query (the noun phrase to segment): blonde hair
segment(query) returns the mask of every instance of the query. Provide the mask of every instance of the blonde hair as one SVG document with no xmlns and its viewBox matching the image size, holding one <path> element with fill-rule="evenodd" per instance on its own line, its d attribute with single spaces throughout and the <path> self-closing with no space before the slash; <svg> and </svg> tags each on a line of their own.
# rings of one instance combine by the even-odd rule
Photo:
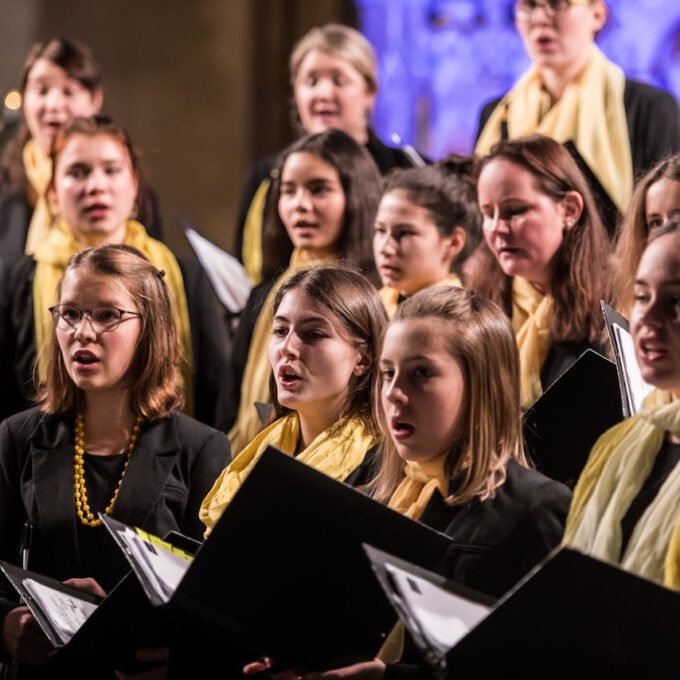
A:
<svg viewBox="0 0 680 680">
<path fill-rule="evenodd" d="M 320 27 L 316 27 L 303 36 L 295 46 L 290 56 L 289 67 L 291 82 L 293 86 L 302 62 L 309 52 L 316 49 L 348 62 L 365 80 L 369 92 L 375 93 L 378 87 L 377 80 L 377 62 L 375 52 L 370 44 L 363 35 L 354 29 L 340 24 L 327 24 Z"/>
<path fill-rule="evenodd" d="M 141 329 L 134 355 L 129 368 L 130 384 L 130 405 L 133 413 L 151 421 L 166 417 L 181 409 L 184 404 L 181 372 L 182 352 L 177 329 L 172 295 L 164 279 L 164 273 L 157 270 L 141 252 L 129 246 L 118 244 L 110 244 L 78 252 L 70 258 L 58 285 L 57 292 L 59 300 L 64 279 L 70 271 L 84 271 L 116 279 L 127 291 L 134 301 L 140 314 Z M 40 386 L 36 400 L 42 411 L 50 414 L 75 410 L 83 406 L 83 395 L 69 375 L 53 329 L 48 350 L 48 366 L 46 383 Z"/>
<path fill-rule="evenodd" d="M 483 500 L 493 496 L 495 492 L 505 481 L 507 463 L 512 460 L 528 467 L 523 450 L 519 396 L 519 359 L 514 334 L 508 318 L 496 304 L 472 292 L 454 287 L 436 287 L 419 292 L 401 304 L 389 326 L 408 320 L 426 321 L 431 332 L 443 335 L 449 353 L 460 365 L 465 380 L 464 393 L 465 404 L 460 416 L 459 438 L 446 460 L 448 477 L 461 480 L 446 501 L 452 505 L 464 504 L 476 497 Z M 399 456 L 392 440 L 381 403 L 382 380 L 378 379 L 374 388 L 373 399 L 384 442 L 380 469 L 369 485 L 369 489 L 377 500 L 387 502 L 403 478 L 405 462 Z"/>
</svg>

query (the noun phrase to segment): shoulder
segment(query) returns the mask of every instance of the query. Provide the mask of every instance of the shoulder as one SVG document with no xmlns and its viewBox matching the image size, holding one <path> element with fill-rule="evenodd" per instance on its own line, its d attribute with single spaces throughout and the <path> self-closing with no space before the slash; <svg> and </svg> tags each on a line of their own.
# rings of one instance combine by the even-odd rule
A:
<svg viewBox="0 0 680 680">
<path fill-rule="evenodd" d="M 0 425 L 0 435 L 6 446 L 8 440 L 18 445 L 28 442 L 39 435 L 41 439 L 49 440 L 55 438 L 58 426 L 63 424 L 67 417 L 63 414 L 46 414 L 37 407 L 33 407 L 8 417 Z"/>
<path fill-rule="evenodd" d="M 567 486 L 548 477 L 535 470 L 527 468 L 513 461 L 508 464 L 506 481 L 497 493 L 507 498 L 510 503 L 519 510 L 519 515 L 536 513 L 548 508 L 567 511 L 571 500 L 571 492 Z"/>
<path fill-rule="evenodd" d="M 483 103 L 478 118 L 478 124 L 475 137 L 475 141 L 478 139 L 483 129 L 494 110 L 503 97 L 503 96 L 494 97 L 493 99 L 488 100 Z"/>
<path fill-rule="evenodd" d="M 229 441 L 226 434 L 183 413 L 179 412 L 171 416 L 156 423 L 157 427 L 169 427 L 174 428 L 180 444 L 181 448 L 198 452 L 202 450 L 207 446 L 229 450 Z"/>
<path fill-rule="evenodd" d="M 385 174 L 394 168 L 407 168 L 414 167 L 408 156 L 403 150 L 386 145 L 381 141 L 373 131 L 369 130 L 369 138 L 365 147 L 375 162 L 381 174 Z M 429 162 L 427 158 L 423 160 Z"/>
<path fill-rule="evenodd" d="M 625 79 L 624 100 L 627 105 L 631 104 L 664 105 L 677 111 L 678 107 L 676 99 L 670 92 L 656 87 L 647 83 L 631 79 Z"/>
</svg>

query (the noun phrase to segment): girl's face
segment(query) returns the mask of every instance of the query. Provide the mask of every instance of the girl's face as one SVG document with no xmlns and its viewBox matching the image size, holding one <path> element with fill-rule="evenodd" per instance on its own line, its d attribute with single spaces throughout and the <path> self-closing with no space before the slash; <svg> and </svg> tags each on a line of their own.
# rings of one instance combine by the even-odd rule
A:
<svg viewBox="0 0 680 680">
<path fill-rule="evenodd" d="M 57 323 L 56 336 L 66 369 L 76 386 L 88 393 L 123 392 L 128 386 L 128 372 L 134 357 L 141 330 L 140 317 L 127 313 L 120 317 L 120 324 L 111 330 L 105 330 L 103 326 L 120 316 L 120 310 L 137 313 L 138 309 L 131 295 L 117 278 L 90 272 L 85 269 L 72 269 L 67 272 L 64 278 L 59 303 L 62 314 Z M 78 323 L 79 312 L 88 312 Z M 94 324 L 91 314 L 92 310 L 96 310 Z M 68 324 L 75 323 L 75 328 Z"/>
<path fill-rule="evenodd" d="M 559 72 L 568 72 L 590 55 L 596 34 L 604 25 L 608 13 L 601 0 L 554 3 L 550 2 L 534 3 L 520 0 L 516 4 L 516 26 L 529 56 L 534 64 L 541 68 L 550 69 Z M 549 7 L 555 4 L 563 5 L 556 11 Z M 542 5 L 529 10 L 532 4 Z"/>
<path fill-rule="evenodd" d="M 673 216 L 680 213 L 680 182 L 669 178 L 664 177 L 653 184 L 648 188 L 645 203 L 645 210 L 646 222 L 649 230 L 653 230 L 659 227 L 665 222 Z"/>
<path fill-rule="evenodd" d="M 531 173 L 516 164 L 504 159 L 496 159 L 484 166 L 478 182 L 478 197 L 483 219 L 483 230 L 486 242 L 506 275 L 524 277 L 538 288 L 545 291 L 549 289 L 553 259 L 562 243 L 564 232 L 573 227 L 580 216 L 583 206 L 583 200 L 577 192 L 571 192 L 562 200 L 557 202 L 539 190 Z"/>
<path fill-rule="evenodd" d="M 294 81 L 294 97 L 303 128 L 309 134 L 322 132 L 332 128 L 339 129 L 351 136 L 359 143 L 364 143 L 367 139 L 368 119 L 375 102 L 375 93 L 369 91 L 367 81 L 350 63 L 339 57 L 314 49 L 309 52 L 302 61 Z"/>
<path fill-rule="evenodd" d="M 67 141 L 57 159 L 53 193 L 60 213 L 67 224 L 81 240 L 90 243 L 121 243 L 126 235 L 126 224 L 133 212 L 138 188 L 138 184 L 127 150 L 116 138 L 106 134 L 91 136 L 75 133 Z"/>
<path fill-rule="evenodd" d="M 676 233 L 663 236 L 653 241 L 644 252 L 639 265 L 634 286 L 634 303 L 630 324 L 640 370 L 645 381 L 661 389 L 673 392 L 676 396 L 680 396 L 680 236 Z"/>
<path fill-rule="evenodd" d="M 464 230 L 458 229 L 450 236 L 442 236 L 427 210 L 409 200 L 403 191 L 395 190 L 384 195 L 380 202 L 375 222 L 373 243 L 374 257 L 383 285 L 394 287 L 406 295 L 411 295 L 445 278 L 449 273 L 453 259 L 465 244 Z"/>
<path fill-rule="evenodd" d="M 70 77 L 66 71 L 48 59 L 37 60 L 29 72 L 23 97 L 23 107 L 26 123 L 31 136 L 36 142 L 45 155 L 49 154 L 57 131 L 76 117 L 88 117 L 98 112 L 102 104 L 102 90 L 91 92 L 77 80 Z"/>
<path fill-rule="evenodd" d="M 443 322 L 429 319 L 411 319 L 390 323 L 385 336 L 380 362 L 382 386 L 381 401 L 387 427 L 400 457 L 406 461 L 425 462 L 451 450 L 460 436 L 461 422 L 466 396 L 464 372 L 459 362 L 451 355 L 446 346 L 447 331 Z"/>
<path fill-rule="evenodd" d="M 337 419 L 347 399 L 349 388 L 356 377 L 365 374 L 369 369 L 365 356 L 357 347 L 337 318 L 320 308 L 302 290 L 294 289 L 285 294 L 273 318 L 273 333 L 269 348 L 269 356 L 276 383 L 278 400 L 283 406 L 298 411 L 301 416 L 330 423 Z"/>
<path fill-rule="evenodd" d="M 295 248 L 304 248 L 316 254 L 322 255 L 334 253 L 343 228 L 346 204 L 344 191 L 338 173 L 335 168 L 316 155 L 308 152 L 295 152 L 286 159 L 281 176 L 281 189 L 278 205 L 279 215 Z"/>
</svg>

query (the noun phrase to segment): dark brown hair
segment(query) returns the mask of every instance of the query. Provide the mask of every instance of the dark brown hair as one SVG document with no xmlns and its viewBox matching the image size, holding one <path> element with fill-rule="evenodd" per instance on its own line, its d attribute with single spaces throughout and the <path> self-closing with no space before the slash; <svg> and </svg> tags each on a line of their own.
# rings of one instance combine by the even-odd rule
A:
<svg viewBox="0 0 680 680">
<path fill-rule="evenodd" d="M 328 265 L 302 270 L 290 277 L 279 289 L 273 304 L 272 316 L 274 317 L 286 293 L 296 290 L 303 292 L 326 315 L 334 318 L 349 337 L 368 359 L 370 367 L 365 374 L 357 378 L 349 390 L 346 402 L 342 410 L 341 417 L 358 417 L 363 419 L 372 433 L 378 434 L 371 405 L 371 396 L 377 368 L 378 346 L 383 330 L 387 323 L 387 314 L 374 286 L 358 271 L 350 266 Z M 273 372 L 270 376 L 270 395 L 278 418 L 290 411 L 278 402 Z"/>
<path fill-rule="evenodd" d="M 263 259 L 263 275 L 265 279 L 274 278 L 288 266 L 293 247 L 279 215 L 278 206 L 281 190 L 281 176 L 287 159 L 294 153 L 309 153 L 317 156 L 337 171 L 345 197 L 345 211 L 342 229 L 336 248 L 338 257 L 360 268 L 363 273 L 376 283 L 378 279 L 372 255 L 372 228 L 380 196 L 381 178 L 378 169 L 368 151 L 343 132 L 333 129 L 304 137 L 287 148 L 281 155 L 272 185 L 264 227 Z"/>
<path fill-rule="evenodd" d="M 614 273 L 614 303 L 618 311 L 625 316 L 629 316 L 633 303 L 633 290 L 632 285 L 643 252 L 650 236 L 656 229 L 650 228 L 646 218 L 646 205 L 647 193 L 652 186 L 664 178 L 680 183 L 680 153 L 661 161 L 639 179 L 636 185 L 627 211 L 617 233 L 614 257 L 616 265 Z"/>
<path fill-rule="evenodd" d="M 451 155 L 434 165 L 416 168 L 396 169 L 389 173 L 383 181 L 383 195 L 396 190 L 403 192 L 409 201 L 425 209 L 442 237 L 450 236 L 456 227 L 463 228 L 466 235 L 465 246 L 457 256 L 453 264 L 455 270 L 467 258 L 480 241 L 482 219 L 478 204 L 476 188 L 477 162 L 474 158 L 455 155 Z"/>
<path fill-rule="evenodd" d="M 130 294 L 140 314 L 141 328 L 136 350 L 129 369 L 130 383 L 130 405 L 133 413 L 151 421 L 168 416 L 181 409 L 184 403 L 181 374 L 182 352 L 177 329 L 172 295 L 162 275 L 141 252 L 127 245 L 109 244 L 79 252 L 70 258 L 57 288 L 58 299 L 60 299 L 63 280 L 70 272 L 79 271 L 115 278 Z M 47 382 L 39 387 L 37 401 L 41 409 L 47 413 L 59 413 L 83 408 L 83 393 L 69 377 L 53 330 L 48 350 Z"/>
<path fill-rule="evenodd" d="M 46 59 L 64 70 L 69 77 L 77 81 L 93 95 L 102 89 L 102 72 L 89 47 L 82 43 L 61 38 L 55 38 L 48 41 L 34 44 L 27 57 L 22 70 L 20 88 L 23 96 L 25 92 L 30 71 L 38 60 Z M 11 194 L 22 193 L 26 190 L 26 179 L 22 156 L 24 147 L 30 136 L 25 120 L 22 120 L 13 137 L 8 143 L 0 161 L 0 175 L 3 193 Z"/>
<path fill-rule="evenodd" d="M 506 479 L 506 466 L 511 459 L 527 467 L 523 449 L 519 395 L 519 358 L 514 334 L 507 315 L 495 304 L 473 292 L 455 287 L 435 287 L 417 292 L 401 304 L 388 327 L 407 321 L 417 321 L 427 325 L 429 332 L 443 336 L 448 352 L 459 364 L 465 379 L 463 398 L 467 404 L 460 411 L 459 438 L 447 458 L 447 474 L 460 482 L 446 501 L 451 504 L 463 504 L 476 497 L 482 500 L 492 496 Z M 395 449 L 381 404 L 382 381 L 378 372 L 373 399 L 383 437 L 383 452 L 380 470 L 369 486 L 377 500 L 387 502 L 403 478 L 405 464 Z"/>
<path fill-rule="evenodd" d="M 608 261 L 610 251 L 609 242 L 586 180 L 569 152 L 560 143 L 541 135 L 533 135 L 522 138 L 502 141 L 494 146 L 489 154 L 480 163 L 480 173 L 489 163 L 499 159 L 505 160 L 530 173 L 534 180 L 536 189 L 557 203 L 573 190 L 583 198 L 583 210 L 576 224 L 565 232 L 563 239 L 553 259 L 549 294 L 553 297 L 553 311 L 550 323 L 551 340 L 557 342 L 597 341 L 602 329 L 600 299 L 609 299 Z M 512 280 L 506 276 L 484 240 L 469 261 L 472 265 L 468 271 L 467 285 L 501 305 L 510 313 L 511 307 Z"/>
</svg>

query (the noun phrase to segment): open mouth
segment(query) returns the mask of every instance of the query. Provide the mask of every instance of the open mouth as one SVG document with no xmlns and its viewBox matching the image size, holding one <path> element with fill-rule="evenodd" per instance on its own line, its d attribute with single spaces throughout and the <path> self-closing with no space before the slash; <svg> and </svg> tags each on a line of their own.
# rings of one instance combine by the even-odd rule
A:
<svg viewBox="0 0 680 680">
<path fill-rule="evenodd" d="M 88 351 L 77 351 L 73 356 L 73 360 L 77 365 L 82 366 L 90 366 L 99 363 L 100 359 L 93 353 Z"/>
<path fill-rule="evenodd" d="M 392 417 L 390 423 L 390 429 L 395 440 L 404 440 L 411 436 L 415 431 L 415 427 L 407 422 L 400 420 L 396 417 Z"/>
<path fill-rule="evenodd" d="M 291 387 L 300 383 L 301 379 L 300 375 L 288 367 L 285 367 L 278 370 L 278 377 L 280 385 L 287 388 Z"/>
<path fill-rule="evenodd" d="M 655 340 L 639 340 L 639 360 L 648 363 L 652 363 L 660 361 L 664 359 L 668 356 L 668 351 L 665 344 Z"/>
<path fill-rule="evenodd" d="M 103 217 L 108 213 L 110 209 L 108 205 L 101 203 L 94 203 L 85 207 L 84 212 L 86 215 L 92 218 L 99 218 Z"/>
</svg>

